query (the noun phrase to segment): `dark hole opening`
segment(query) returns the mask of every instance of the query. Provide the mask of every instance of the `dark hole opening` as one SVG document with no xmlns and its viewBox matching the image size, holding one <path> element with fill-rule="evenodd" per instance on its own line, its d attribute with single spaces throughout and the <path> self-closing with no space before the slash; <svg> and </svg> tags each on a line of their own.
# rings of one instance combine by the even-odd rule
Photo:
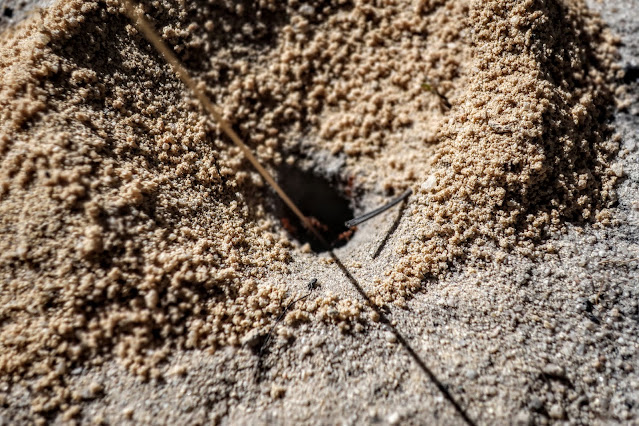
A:
<svg viewBox="0 0 639 426">
<path fill-rule="evenodd" d="M 639 80 L 639 66 L 627 65 L 624 70 L 625 72 L 624 76 L 623 81 L 625 84 L 629 84 L 633 83 L 638 80 Z"/>
<path fill-rule="evenodd" d="M 353 232 L 343 224 L 353 218 L 353 213 L 349 200 L 342 194 L 337 183 L 310 171 L 304 171 L 292 166 L 285 166 L 280 169 L 278 182 L 287 194 L 303 213 L 313 221 L 318 231 L 329 244 L 331 248 L 337 248 L 346 244 L 352 236 Z M 278 199 L 276 213 L 283 227 L 298 241 L 302 244 L 309 243 L 313 252 L 323 252 L 328 249 L 310 232 L 306 229 L 297 217 L 282 201 Z"/>
<path fill-rule="evenodd" d="M 13 16 L 13 9 L 9 7 L 5 7 L 7 8 L 4 8 L 3 13 L 4 17 L 8 18 L 12 18 Z"/>
</svg>

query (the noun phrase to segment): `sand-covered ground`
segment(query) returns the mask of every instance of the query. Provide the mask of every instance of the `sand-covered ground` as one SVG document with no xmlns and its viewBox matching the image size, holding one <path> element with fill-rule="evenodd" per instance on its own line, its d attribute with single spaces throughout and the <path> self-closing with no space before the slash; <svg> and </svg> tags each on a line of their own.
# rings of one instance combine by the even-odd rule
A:
<svg viewBox="0 0 639 426">
<path fill-rule="evenodd" d="M 0 422 L 164 423 L 464 423 L 638 423 L 639 406 L 639 266 L 638 128 L 639 2 L 513 1 L 143 1 L 143 11 L 230 124 L 277 180 L 336 246 L 331 255 L 306 236 L 300 225 L 125 15 L 118 1 L 1 2 L 0 69 Z M 405 203 L 343 235 L 340 223 L 411 188 L 413 193 Z"/>
</svg>

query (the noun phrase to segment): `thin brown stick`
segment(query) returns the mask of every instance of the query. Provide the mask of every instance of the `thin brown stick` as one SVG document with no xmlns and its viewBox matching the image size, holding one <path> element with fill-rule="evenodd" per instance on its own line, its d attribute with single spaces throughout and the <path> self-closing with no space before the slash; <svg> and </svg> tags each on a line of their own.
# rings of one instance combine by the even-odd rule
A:
<svg viewBox="0 0 639 426">
<path fill-rule="evenodd" d="M 123 0 L 125 11 L 137 28 L 162 56 L 185 85 L 200 102 L 202 106 L 214 119 L 223 131 L 239 148 L 260 174 L 301 221 L 320 241 L 325 241 L 309 220 L 288 196 L 271 175 L 259 162 L 250 149 L 242 140 L 222 116 L 217 107 L 199 87 L 173 52 L 161 39 L 148 21 L 142 14 L 137 12 L 132 0 Z"/>
</svg>

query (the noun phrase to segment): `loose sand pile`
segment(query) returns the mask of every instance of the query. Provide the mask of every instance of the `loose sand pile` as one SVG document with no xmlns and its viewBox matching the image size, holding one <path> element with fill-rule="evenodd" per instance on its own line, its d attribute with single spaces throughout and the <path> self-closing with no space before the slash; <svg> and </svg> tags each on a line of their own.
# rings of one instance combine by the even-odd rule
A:
<svg viewBox="0 0 639 426">
<path fill-rule="evenodd" d="M 609 224 L 611 219 L 608 207 L 615 201 L 614 185 L 623 172 L 608 163 L 619 148 L 619 137 L 611 137 L 611 129 L 607 123 L 610 108 L 614 101 L 612 92 L 619 67 L 615 64 L 617 40 L 605 28 L 603 23 L 578 2 L 541 2 L 527 1 L 506 8 L 498 1 L 471 8 L 469 18 L 472 23 L 474 54 L 467 90 L 456 100 L 453 110 L 439 132 L 439 149 L 431 161 L 435 164 L 433 176 L 425 181 L 405 228 L 412 229 L 400 271 L 413 278 L 410 285 L 417 286 L 424 275 L 436 274 L 449 267 L 456 258 L 498 260 L 505 258 L 505 251 L 516 249 L 527 256 L 534 256 L 538 248 L 534 244 L 552 232 L 560 231 L 565 220 L 592 220 L 599 224 Z M 390 295 L 397 292 L 397 281 L 404 277 L 396 273 L 387 284 Z M 540 248 L 551 253 L 555 250 L 549 246 Z"/>
<path fill-rule="evenodd" d="M 375 296 L 380 303 L 410 294 L 426 276 L 437 275 L 455 263 L 499 259 L 511 249 L 534 257 L 544 236 L 569 220 L 610 221 L 606 208 L 614 200 L 613 185 L 620 172 L 608 164 L 617 147 L 606 122 L 616 76 L 614 39 L 581 2 L 481 2 L 321 1 L 306 3 L 288 1 L 143 2 L 151 20 L 263 163 L 276 173 L 281 166 L 311 165 L 321 173 L 322 165 L 313 159 L 329 154 L 344 161 L 336 176 L 357 193 L 392 193 L 410 187 L 418 190 L 397 233 L 405 242 L 399 252 L 401 261 L 377 281 Z M 65 374 L 76 365 L 97 365 L 113 355 L 137 375 L 147 378 L 162 375 L 161 363 L 174 348 L 209 348 L 238 343 L 249 331 L 266 328 L 280 312 L 288 285 L 267 286 L 262 279 L 272 273 L 285 273 L 291 253 L 298 249 L 269 208 L 273 198 L 259 176 L 205 116 L 168 67 L 121 13 L 117 2 L 65 1 L 1 36 L 0 47 L 0 283 L 0 382 L 26 384 L 33 392 L 34 413 L 76 409 L 70 404 L 79 398 L 65 386 Z M 357 302 L 327 298 L 307 304 L 297 318 L 326 317 L 327 308 L 337 307 L 339 321 L 357 317 L 363 309 Z"/>
</svg>

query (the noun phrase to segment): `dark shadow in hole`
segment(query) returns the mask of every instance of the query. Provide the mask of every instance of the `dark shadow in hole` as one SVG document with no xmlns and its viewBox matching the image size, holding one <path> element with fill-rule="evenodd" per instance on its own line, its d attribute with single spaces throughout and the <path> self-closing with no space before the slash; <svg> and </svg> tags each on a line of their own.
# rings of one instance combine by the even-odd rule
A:
<svg viewBox="0 0 639 426">
<path fill-rule="evenodd" d="M 3 16 L 10 19 L 13 17 L 13 9 L 9 7 L 5 7 L 4 11 L 3 12 Z"/>
<path fill-rule="evenodd" d="M 293 166 L 283 166 L 278 172 L 278 183 L 298 207 L 313 223 L 318 231 L 333 248 L 341 247 L 347 243 L 353 232 L 344 225 L 345 221 L 350 220 L 354 214 L 349 201 L 339 189 L 339 184 L 310 171 L 305 171 Z M 276 203 L 275 212 L 283 227 L 298 241 L 303 244 L 308 242 L 314 252 L 323 252 L 327 250 L 323 243 L 306 230 L 302 223 L 286 205 L 278 198 Z"/>
<path fill-rule="evenodd" d="M 630 84 L 635 82 L 639 80 L 639 66 L 636 66 L 628 64 L 629 65 L 626 65 L 624 69 L 625 73 L 622 81 L 623 81 L 624 84 Z"/>
</svg>

